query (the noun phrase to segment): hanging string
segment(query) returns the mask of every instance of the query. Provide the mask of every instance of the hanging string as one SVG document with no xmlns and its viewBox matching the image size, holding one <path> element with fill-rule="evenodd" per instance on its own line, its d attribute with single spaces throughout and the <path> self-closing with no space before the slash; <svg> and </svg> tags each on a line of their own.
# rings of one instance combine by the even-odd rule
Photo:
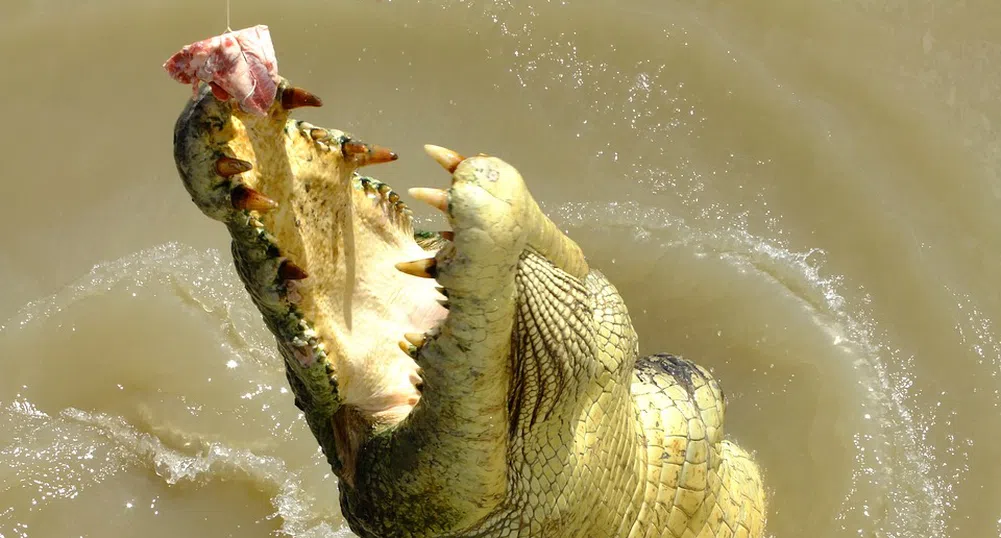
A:
<svg viewBox="0 0 1001 538">
<path fill-rule="evenodd" d="M 226 18 L 227 32 L 232 32 L 231 25 L 231 0 L 226 0 Z"/>
</svg>

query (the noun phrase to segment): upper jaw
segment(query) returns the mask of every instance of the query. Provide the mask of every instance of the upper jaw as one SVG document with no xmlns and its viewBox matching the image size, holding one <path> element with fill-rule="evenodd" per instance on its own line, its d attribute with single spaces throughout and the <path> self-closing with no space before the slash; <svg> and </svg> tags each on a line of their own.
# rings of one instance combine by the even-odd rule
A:
<svg viewBox="0 0 1001 538">
<path fill-rule="evenodd" d="M 435 253 L 414 241 L 409 212 L 392 190 L 355 173 L 360 166 L 394 158 L 390 151 L 355 142 L 348 134 L 288 119 L 291 108 L 313 101 L 281 79 L 277 98 L 264 116 L 248 114 L 204 88 L 182 113 L 175 130 L 175 158 L 181 176 L 196 205 L 208 216 L 225 223 L 233 239 L 232 252 L 237 271 L 278 342 L 297 403 L 341 482 L 346 514 L 374 529 L 411 528 L 410 514 L 377 497 L 388 492 L 405 504 L 422 503 L 420 529 L 465 529 L 486 517 L 506 499 L 512 344 L 518 296 L 518 271 L 523 256 L 545 257 L 545 267 L 582 279 L 589 271 L 578 247 L 542 214 L 516 169 L 499 159 L 480 155 L 468 159 L 442 148 L 428 147 L 428 152 L 452 175 L 449 190 L 417 189 L 411 194 L 445 212 L 455 234 L 443 234 Z M 438 301 L 448 299 L 448 315 Z"/>
<path fill-rule="evenodd" d="M 195 204 L 209 217 L 226 223 L 233 238 L 233 254 L 238 273 L 278 341 L 290 369 L 302 383 L 297 400 L 328 420 L 341 406 L 353 406 L 372 423 L 392 424 L 405 417 L 420 398 L 420 376 L 415 361 L 397 345 L 401 334 L 427 332 L 446 315 L 433 281 L 416 279 L 397 270 L 395 264 L 428 255 L 413 239 L 411 212 L 390 187 L 356 172 L 362 166 L 395 160 L 397 155 L 387 149 L 358 141 L 346 133 L 290 119 L 290 111 L 301 106 L 318 106 L 320 99 L 280 79 L 277 97 L 264 116 L 246 113 L 227 101 L 219 101 L 206 86 L 186 108 L 175 126 L 175 159 L 181 177 Z"/>
</svg>

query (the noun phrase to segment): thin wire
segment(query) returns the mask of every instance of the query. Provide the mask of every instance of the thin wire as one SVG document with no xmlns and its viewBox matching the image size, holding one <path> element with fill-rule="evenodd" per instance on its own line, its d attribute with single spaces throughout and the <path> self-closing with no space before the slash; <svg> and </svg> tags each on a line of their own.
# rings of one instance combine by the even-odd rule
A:
<svg viewBox="0 0 1001 538">
<path fill-rule="evenodd" d="M 231 25 L 231 0 L 226 0 L 226 16 L 227 28 L 227 32 L 232 32 Z"/>
</svg>

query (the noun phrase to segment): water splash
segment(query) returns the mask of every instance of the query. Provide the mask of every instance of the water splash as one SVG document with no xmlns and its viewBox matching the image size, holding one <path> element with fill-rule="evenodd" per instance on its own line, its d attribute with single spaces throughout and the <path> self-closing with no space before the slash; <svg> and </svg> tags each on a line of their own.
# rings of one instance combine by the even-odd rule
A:
<svg viewBox="0 0 1001 538">
<path fill-rule="evenodd" d="M 964 474 L 962 469 L 947 470 L 937 461 L 935 447 L 927 436 L 944 410 L 919 408 L 912 372 L 913 359 L 895 346 L 869 309 L 870 298 L 861 284 L 851 294 L 862 299 L 849 300 L 844 277 L 824 273 L 824 252 L 818 248 L 795 253 L 784 242 L 783 216 L 772 210 L 766 189 L 752 177 L 772 164 L 768 156 L 732 152 L 707 168 L 697 166 L 689 157 L 669 154 L 667 146 L 698 139 L 707 119 L 697 95 L 685 91 L 685 82 L 667 64 L 646 60 L 635 65 L 618 65 L 598 58 L 599 51 L 593 45 L 585 55 L 575 32 L 548 34 L 532 22 L 543 9 L 552 17 L 562 9 L 572 18 L 569 2 L 541 4 L 523 3 L 492 10 L 491 16 L 500 33 L 512 42 L 513 73 L 519 86 L 534 89 L 539 96 L 553 88 L 572 89 L 582 102 L 582 134 L 589 148 L 600 142 L 601 131 L 625 122 L 644 151 L 620 160 L 620 150 L 607 144 L 597 155 L 626 168 L 623 175 L 648 186 L 650 194 L 667 194 L 670 200 L 692 210 L 689 222 L 666 210 L 628 201 L 602 205 L 571 203 L 555 209 L 556 221 L 565 228 L 617 227 L 618 237 L 630 237 L 639 246 L 659 240 L 651 249 L 687 248 L 695 255 L 716 256 L 738 270 L 752 271 L 801 301 L 802 310 L 813 318 L 816 327 L 830 336 L 830 345 L 844 349 L 865 400 L 862 406 L 868 424 L 854 434 L 856 450 L 852 482 L 837 517 L 845 531 L 885 537 L 943 536 L 954 499 L 953 484 Z M 715 188 L 725 174 L 730 188 L 745 189 L 744 199 L 750 196 L 756 204 L 729 203 L 709 190 L 708 179 Z M 664 39 L 681 51 L 691 46 L 684 22 L 663 29 Z M 751 233 L 752 213 L 769 239 Z M 730 50 L 720 49 L 735 62 L 739 59 Z"/>
<path fill-rule="evenodd" d="M 197 453 L 188 453 L 167 446 L 156 436 L 141 432 L 121 418 L 98 413 L 89 413 L 75 409 L 67 409 L 61 413 L 62 418 L 90 427 L 109 439 L 143 464 L 151 466 L 166 483 L 172 485 L 184 482 L 196 483 L 222 479 L 242 479 L 269 490 L 276 512 L 270 517 L 280 517 L 283 521 L 281 531 L 285 535 L 303 538 L 339 538 L 352 535 L 346 528 L 335 528 L 325 521 L 318 521 L 312 508 L 316 500 L 305 493 L 299 473 L 289 469 L 284 461 L 276 457 L 258 455 L 249 450 L 233 448 L 223 443 L 212 442 L 196 443 L 202 446 Z"/>
<path fill-rule="evenodd" d="M 945 535 L 948 515 L 957 498 L 952 486 L 965 474 L 963 469 L 946 470 L 937 460 L 935 448 L 927 432 L 948 416 L 943 409 L 918 409 L 912 370 L 913 358 L 901 354 L 866 307 L 870 299 L 861 286 L 855 294 L 863 299 L 854 301 L 846 298 L 844 276 L 824 274 L 826 254 L 821 248 L 796 253 L 780 240 L 760 238 L 739 227 L 712 231 L 691 224 L 663 209 L 630 202 L 607 204 L 569 203 L 554 209 L 555 221 L 580 235 L 607 233 L 628 238 L 646 252 L 656 253 L 680 249 L 687 255 L 699 257 L 712 256 L 732 267 L 734 271 L 750 271 L 798 301 L 803 312 L 811 317 L 818 330 L 830 336 L 829 345 L 843 349 L 864 399 L 860 410 L 867 419 L 863 428 L 854 433 L 855 461 L 851 484 L 837 517 L 845 532 L 854 524 L 859 535 L 871 535 L 890 538 Z M 601 231 L 594 230 L 595 223 L 600 223 Z"/>
<path fill-rule="evenodd" d="M 0 410 L 0 423 L 6 424 L 7 442 L 0 443 L 0 459 L 6 463 L 8 484 L 18 484 L 32 492 L 25 507 L 12 506 L 0 515 L 0 537 L 5 527 L 15 536 L 28 537 L 30 528 L 17 515 L 40 510 L 59 500 L 77 500 L 84 492 L 137 469 L 149 469 L 167 485 L 190 484 L 197 486 L 219 481 L 242 480 L 267 493 L 275 510 L 267 519 L 280 518 L 282 535 L 315 538 L 338 538 L 352 535 L 329 510 L 337 508 L 319 504 L 309 493 L 300 472 L 315 472 L 314 468 L 292 469 L 281 458 L 174 429 L 147 416 L 149 424 L 137 425 L 120 416 L 69 408 L 50 414 L 19 393 Z M 269 376 L 283 378 L 280 361 L 228 259 L 215 250 L 199 251 L 174 242 L 94 266 L 90 273 L 48 297 L 28 303 L 0 328 L 0 339 L 30 330 L 90 299 L 114 293 L 132 298 L 166 293 L 200 317 L 218 325 L 217 339 L 224 354 Z M 272 387 L 260 382 L 240 399 L 253 399 Z M 333 477 L 324 486 L 337 490 Z M 288 436 L 274 431 L 277 440 Z"/>
</svg>

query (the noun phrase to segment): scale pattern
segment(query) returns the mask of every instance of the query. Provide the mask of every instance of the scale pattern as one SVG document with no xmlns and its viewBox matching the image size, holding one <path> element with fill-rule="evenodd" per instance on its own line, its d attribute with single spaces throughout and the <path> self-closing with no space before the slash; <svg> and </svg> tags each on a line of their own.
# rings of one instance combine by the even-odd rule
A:
<svg viewBox="0 0 1001 538">
<path fill-rule="evenodd" d="M 396 157 L 380 147 L 361 143 L 346 134 L 290 119 L 289 110 L 318 100 L 280 79 L 276 99 L 263 117 L 222 102 L 204 86 L 182 114 L 175 129 L 175 156 L 181 177 L 196 206 L 229 229 L 237 272 L 277 340 L 296 401 L 339 479 L 342 511 L 356 534 L 364 537 L 688 538 L 763 537 L 766 500 L 758 468 L 748 454 L 724 437 L 725 398 L 709 371 L 687 360 L 665 354 L 638 357 L 638 339 L 620 294 L 600 272 L 589 267 L 579 248 L 543 214 L 515 169 L 500 159 L 479 154 L 455 165 L 444 206 L 452 233 L 414 237 L 410 212 L 388 186 L 356 173 L 358 167 Z M 447 297 L 448 315 L 417 341 L 397 347 L 401 334 L 386 334 L 376 313 L 396 314 L 404 297 L 382 298 L 377 289 L 401 278 L 385 258 L 405 250 L 432 257 L 405 266 Z M 393 374 L 395 366 L 413 368 L 421 398 L 408 414 L 394 421 L 376 416 L 349 399 L 351 354 L 374 349 L 366 366 L 371 379 Z M 372 286 L 360 294 L 344 295 L 367 277 Z M 350 303 L 352 316 L 367 316 L 368 327 L 341 312 Z"/>
</svg>

